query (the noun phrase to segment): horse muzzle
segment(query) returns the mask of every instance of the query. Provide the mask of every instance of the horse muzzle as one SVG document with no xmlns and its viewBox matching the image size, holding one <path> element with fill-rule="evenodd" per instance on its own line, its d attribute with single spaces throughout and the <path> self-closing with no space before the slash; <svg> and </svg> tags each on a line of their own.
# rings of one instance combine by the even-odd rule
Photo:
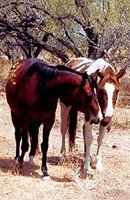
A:
<svg viewBox="0 0 130 200">
<path fill-rule="evenodd" d="M 101 121 L 101 125 L 103 126 L 107 126 L 110 127 L 112 122 L 112 117 L 104 117 Z"/>
</svg>

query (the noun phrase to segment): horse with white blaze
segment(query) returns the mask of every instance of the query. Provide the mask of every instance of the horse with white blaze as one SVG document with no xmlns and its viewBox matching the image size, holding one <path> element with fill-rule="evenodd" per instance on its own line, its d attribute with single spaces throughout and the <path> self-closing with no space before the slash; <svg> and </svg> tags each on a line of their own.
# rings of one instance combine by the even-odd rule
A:
<svg viewBox="0 0 130 200">
<path fill-rule="evenodd" d="M 110 131 L 112 121 L 113 113 L 116 103 L 120 87 L 120 79 L 122 78 L 126 71 L 126 67 L 123 68 L 116 72 L 112 65 L 108 63 L 105 59 L 101 58 L 94 60 L 85 57 L 81 57 L 77 58 L 73 58 L 65 65 L 80 72 L 87 72 L 88 75 L 92 75 L 94 73 L 98 70 L 97 87 L 96 94 L 98 98 L 100 109 L 99 116 L 101 120 L 99 128 L 99 131 L 97 139 L 97 143 L 98 145 L 96 155 L 96 163 L 94 167 L 98 169 L 100 171 L 103 169 L 101 160 L 102 156 L 101 154 L 102 152 L 100 147 L 101 147 L 104 135 L 105 135 L 106 130 Z M 69 149 L 71 152 L 75 144 L 76 129 L 77 117 L 77 111 L 76 109 L 71 107 L 66 107 L 61 101 L 61 128 L 62 140 L 61 153 L 64 155 L 66 151 L 65 144 L 65 136 L 68 129 L 69 135 Z M 91 171 L 90 162 L 90 154 L 91 146 L 93 138 L 92 131 L 92 125 L 89 120 L 85 117 L 83 132 L 84 138 L 86 142 L 84 145 L 85 150 L 86 154 L 84 166 L 85 170 L 84 170 L 88 175 Z M 68 118 L 69 114 L 70 112 L 70 117 Z"/>
</svg>

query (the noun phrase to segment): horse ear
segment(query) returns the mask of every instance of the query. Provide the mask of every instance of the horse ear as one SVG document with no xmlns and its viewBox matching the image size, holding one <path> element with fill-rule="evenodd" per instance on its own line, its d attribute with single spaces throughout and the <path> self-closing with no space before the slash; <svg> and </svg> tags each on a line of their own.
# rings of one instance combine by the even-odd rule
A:
<svg viewBox="0 0 130 200">
<path fill-rule="evenodd" d="M 120 70 L 116 75 L 117 79 L 119 79 L 123 76 L 125 76 L 123 75 L 127 72 L 126 71 L 127 66 L 123 67 L 125 68 L 120 69 Z"/>
</svg>

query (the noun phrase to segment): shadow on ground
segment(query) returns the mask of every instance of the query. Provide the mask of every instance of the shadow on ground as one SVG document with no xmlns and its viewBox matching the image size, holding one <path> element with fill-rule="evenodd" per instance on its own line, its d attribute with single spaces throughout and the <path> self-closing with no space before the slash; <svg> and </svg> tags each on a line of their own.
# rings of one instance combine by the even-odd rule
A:
<svg viewBox="0 0 130 200">
<path fill-rule="evenodd" d="M 28 162 L 24 162 L 23 168 L 19 167 L 18 163 L 14 160 L 13 160 L 10 158 L 0 158 L 0 171 L 2 171 L 4 173 L 8 173 L 14 175 L 30 176 L 32 177 L 39 178 L 40 178 L 39 172 L 38 174 L 36 171 L 36 169 L 37 171 L 40 167 L 34 164 L 34 163 L 32 164 Z"/>
</svg>

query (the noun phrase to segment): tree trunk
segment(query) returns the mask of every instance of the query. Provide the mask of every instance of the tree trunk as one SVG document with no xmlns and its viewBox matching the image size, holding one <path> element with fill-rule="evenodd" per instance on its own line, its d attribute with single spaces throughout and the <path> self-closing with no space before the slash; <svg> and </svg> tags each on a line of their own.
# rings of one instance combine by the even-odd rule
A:
<svg viewBox="0 0 130 200">
<path fill-rule="evenodd" d="M 97 48 L 96 48 L 98 45 L 98 34 L 93 26 L 91 26 L 90 17 L 90 13 L 89 9 L 87 5 L 87 2 L 84 0 L 75 0 L 75 3 L 78 8 L 80 8 L 84 21 L 83 24 L 83 28 L 85 32 L 87 37 L 88 47 L 88 57 L 94 59 L 96 59 L 97 55 Z"/>
</svg>

